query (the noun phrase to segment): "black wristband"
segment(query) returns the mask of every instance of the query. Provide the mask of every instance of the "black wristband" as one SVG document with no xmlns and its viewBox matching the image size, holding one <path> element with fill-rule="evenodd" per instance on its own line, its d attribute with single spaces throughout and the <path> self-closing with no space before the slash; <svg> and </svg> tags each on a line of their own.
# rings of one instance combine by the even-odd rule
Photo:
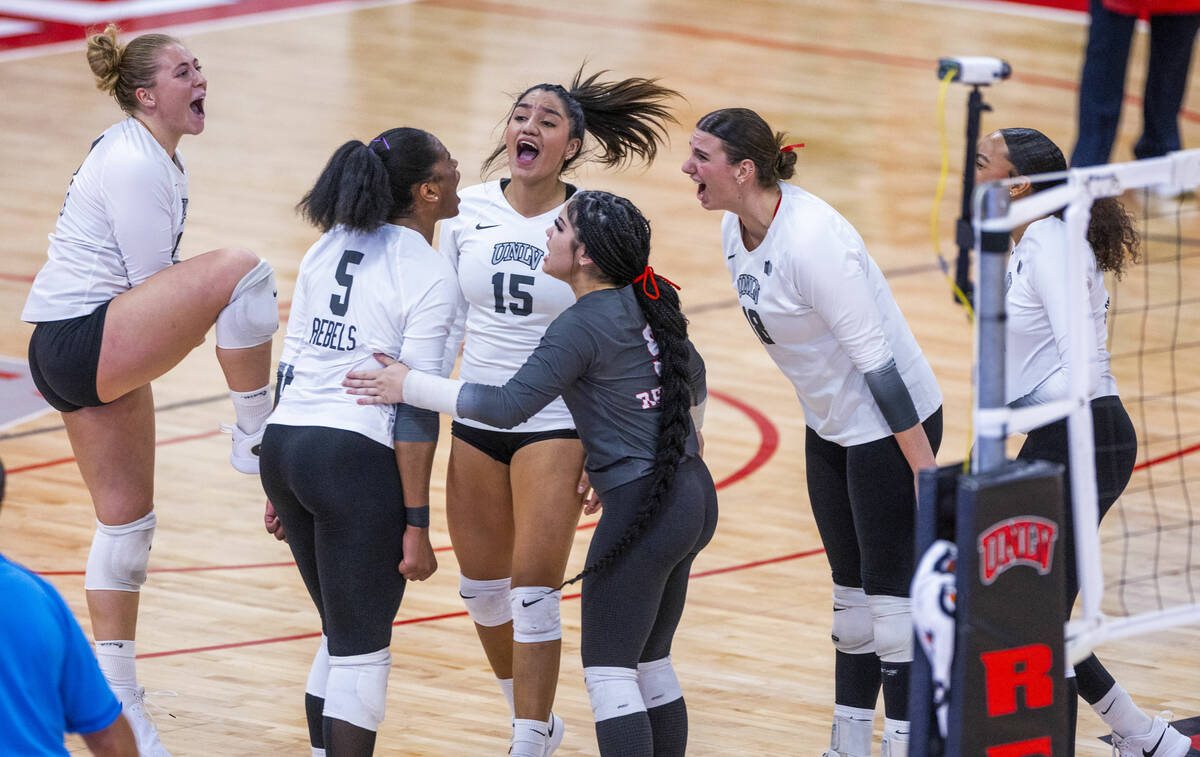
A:
<svg viewBox="0 0 1200 757">
<path fill-rule="evenodd" d="M 407 526 L 422 528 L 428 528 L 430 523 L 430 507 L 428 505 L 420 507 L 406 507 L 406 514 Z"/>
</svg>

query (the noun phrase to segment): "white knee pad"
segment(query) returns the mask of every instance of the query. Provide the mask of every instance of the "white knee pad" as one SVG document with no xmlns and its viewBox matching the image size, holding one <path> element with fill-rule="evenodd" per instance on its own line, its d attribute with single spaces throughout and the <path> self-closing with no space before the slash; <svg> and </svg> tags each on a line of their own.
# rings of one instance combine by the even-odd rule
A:
<svg viewBox="0 0 1200 757">
<path fill-rule="evenodd" d="M 460 574 L 459 591 L 471 619 L 478 625 L 492 627 L 503 625 L 513 619 L 509 598 L 510 592 L 511 578 L 488 580 L 475 580 Z"/>
<path fill-rule="evenodd" d="M 320 699 L 326 698 L 327 684 L 330 671 L 330 657 L 328 651 L 328 638 L 322 633 L 320 644 L 313 661 L 305 688 L 306 693 Z"/>
<path fill-rule="evenodd" d="M 902 663 L 911 662 L 913 658 L 912 650 L 913 632 L 910 608 L 911 602 L 910 598 L 881 595 L 872 595 L 868 597 L 872 619 L 876 653 L 882 662 L 893 663 Z"/>
<path fill-rule="evenodd" d="M 343 657 L 333 656 L 328 657 L 330 665 L 325 694 L 324 716 L 344 721 L 363 729 L 376 731 L 384 718 L 388 677 L 391 665 L 390 651 L 386 648 L 367 654 Z"/>
<path fill-rule="evenodd" d="M 669 656 L 654 661 L 639 663 L 637 669 L 637 681 L 644 705 L 649 709 L 664 705 L 683 697 L 683 694 Z"/>
<path fill-rule="evenodd" d="M 156 517 L 153 511 L 137 520 L 126 524 L 111 526 L 98 522 L 90 550 L 85 576 L 85 589 L 137 592 L 146 580 L 151 544 L 156 525 Z"/>
<path fill-rule="evenodd" d="M 609 719 L 645 711 L 646 707 L 638 685 L 638 673 L 636 669 L 617 667 L 588 667 L 584 669 L 585 683 L 596 723 Z"/>
<path fill-rule="evenodd" d="M 832 640 L 837 650 L 849 654 L 864 654 L 876 652 L 876 643 L 873 632 L 872 616 L 867 597 L 862 588 L 851 588 L 835 584 L 833 594 L 833 607 Z"/>
<path fill-rule="evenodd" d="M 270 340 L 278 328 L 277 291 L 272 267 L 265 260 L 261 261 L 241 279 L 231 294 L 229 303 L 218 314 L 215 325 L 217 346 L 226 349 L 237 349 L 254 347 Z"/>
<path fill-rule="evenodd" d="M 511 611 L 513 622 L 513 638 L 515 642 L 526 643 L 553 641 L 562 638 L 559 606 L 562 593 L 550 587 L 530 586 L 512 587 L 510 595 Z"/>
</svg>

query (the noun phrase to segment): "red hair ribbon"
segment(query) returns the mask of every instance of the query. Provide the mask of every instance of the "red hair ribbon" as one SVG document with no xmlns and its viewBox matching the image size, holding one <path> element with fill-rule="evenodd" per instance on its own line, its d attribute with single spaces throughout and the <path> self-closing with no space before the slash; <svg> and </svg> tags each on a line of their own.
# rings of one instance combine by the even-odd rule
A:
<svg viewBox="0 0 1200 757">
<path fill-rule="evenodd" d="M 655 273 L 651 266 L 647 265 L 643 273 L 633 280 L 633 283 L 642 283 L 643 291 L 649 299 L 659 299 L 660 295 L 660 291 L 656 280 L 660 278 L 665 282 L 676 289 L 681 291 L 681 287 L 668 279 Z M 653 294 L 650 287 L 653 283 Z"/>
<path fill-rule="evenodd" d="M 791 152 L 797 148 L 802 148 L 805 146 L 804 143 L 797 143 L 795 144 L 787 145 L 781 148 L 781 152 Z"/>
</svg>

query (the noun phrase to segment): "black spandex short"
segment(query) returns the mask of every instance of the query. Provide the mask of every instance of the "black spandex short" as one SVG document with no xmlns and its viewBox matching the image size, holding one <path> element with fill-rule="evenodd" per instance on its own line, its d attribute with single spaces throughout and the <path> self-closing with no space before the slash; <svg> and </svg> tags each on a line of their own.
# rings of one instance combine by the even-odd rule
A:
<svg viewBox="0 0 1200 757">
<path fill-rule="evenodd" d="M 510 432 L 479 428 L 453 421 L 451 430 L 452 436 L 458 438 L 504 465 L 511 465 L 511 461 L 515 453 L 524 446 L 549 439 L 579 439 L 578 431 L 574 429 L 560 429 L 537 432 Z"/>
<path fill-rule="evenodd" d="M 61 412 L 71 412 L 84 407 L 105 405 L 98 397 L 96 384 L 103 333 L 108 301 L 88 315 L 63 320 L 38 323 L 30 340 L 28 357 L 31 374 L 36 387 L 50 405 Z"/>
</svg>

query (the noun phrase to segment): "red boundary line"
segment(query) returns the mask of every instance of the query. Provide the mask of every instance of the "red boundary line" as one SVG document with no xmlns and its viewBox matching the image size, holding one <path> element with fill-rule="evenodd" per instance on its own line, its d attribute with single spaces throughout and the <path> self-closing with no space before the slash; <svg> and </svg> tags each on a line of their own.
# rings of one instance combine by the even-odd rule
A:
<svg viewBox="0 0 1200 757">
<path fill-rule="evenodd" d="M 169 650 L 136 655 L 138 659 L 145 659 L 230 649 L 321 637 L 320 631 L 272 638 L 229 643 L 175 650 Z M 824 549 L 814 549 L 739 565 L 730 566 L 691 574 L 689 580 L 743 570 L 770 564 L 793 560 L 823 553 Z M 393 627 L 422 623 L 468 616 L 467 610 L 395 621 Z M 564 594 L 561 599 L 565 601 L 580 598 L 581 594 L 577 592 L 570 594 Z"/>
<path fill-rule="evenodd" d="M 1135 466 L 1132 471 L 1137 471 L 1143 469 L 1187 455 L 1200 450 L 1200 443 L 1186 448 L 1146 461 Z"/>
<path fill-rule="evenodd" d="M 766 463 L 779 447 L 779 433 L 767 416 L 750 405 L 722 392 L 709 389 L 709 394 L 743 412 L 754 423 L 760 434 L 760 444 L 751 460 L 727 477 L 716 483 L 716 489 L 722 489 L 747 477 Z M 258 564 L 199 566 L 151 569 L 149 573 L 194 572 L 292 566 L 295 562 L 273 562 Z M 74 461 L 73 456 L 14 468 L 7 472 L 13 474 L 68 463 Z M 161 445 L 210 437 L 222 432 L 212 431 L 160 441 L 156 444 Z M 38 571 L 41 576 L 83 576 L 85 571 Z M 596 521 L 578 526 L 577 530 L 586 530 L 596 527 Z M 435 553 L 451 550 L 449 546 L 435 547 Z"/>
</svg>

